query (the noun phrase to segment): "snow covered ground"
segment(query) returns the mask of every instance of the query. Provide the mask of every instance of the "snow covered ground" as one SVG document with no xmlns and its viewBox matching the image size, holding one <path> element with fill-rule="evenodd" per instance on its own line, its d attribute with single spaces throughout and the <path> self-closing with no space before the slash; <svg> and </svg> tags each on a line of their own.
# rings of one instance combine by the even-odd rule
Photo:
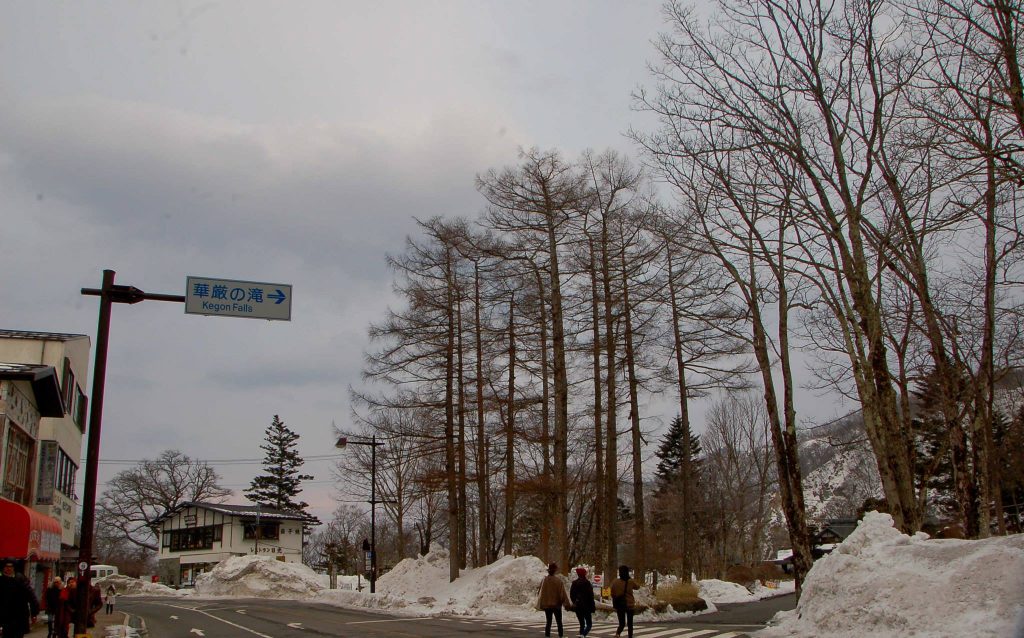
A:
<svg viewBox="0 0 1024 638">
<path fill-rule="evenodd" d="M 817 561 L 809 573 L 797 609 L 776 615 L 777 625 L 757 633 L 757 638 L 808 637 L 828 636 L 834 638 L 961 637 L 1024 638 L 1024 534 L 981 540 L 930 540 L 923 532 L 910 537 L 896 530 L 889 514 L 867 513 L 854 532 L 833 553 Z"/>
<path fill-rule="evenodd" d="M 874 638 L 963 636 L 1024 638 L 1024 535 L 975 541 L 929 540 L 923 533 L 910 538 L 894 529 L 889 515 L 871 513 L 831 555 L 817 562 L 808 577 L 798 608 L 778 615 L 775 625 L 757 634 L 761 638 L 829 636 L 839 638 L 870 635 Z M 546 573 L 544 562 L 535 557 L 505 557 L 488 566 L 463 571 L 455 582 L 448 582 L 448 553 L 438 548 L 423 557 L 403 560 L 377 581 L 377 594 L 355 590 L 356 577 L 339 577 L 339 589 L 329 590 L 327 577 L 298 564 L 251 556 L 231 558 L 199 578 L 193 590 L 175 590 L 143 583 L 136 587 L 117 581 L 118 589 L 130 594 L 187 596 L 197 598 L 242 597 L 289 598 L 410 616 L 455 615 L 507 620 L 537 620 L 534 606 L 538 585 Z M 717 580 L 699 581 L 699 592 L 714 612 L 716 603 L 748 602 L 792 591 L 791 581 L 774 588 L 759 586 L 752 592 L 742 586 Z M 687 614 L 644 612 L 638 621 L 681 619 Z M 654 602 L 643 590 L 638 596 L 639 602 Z"/>
</svg>

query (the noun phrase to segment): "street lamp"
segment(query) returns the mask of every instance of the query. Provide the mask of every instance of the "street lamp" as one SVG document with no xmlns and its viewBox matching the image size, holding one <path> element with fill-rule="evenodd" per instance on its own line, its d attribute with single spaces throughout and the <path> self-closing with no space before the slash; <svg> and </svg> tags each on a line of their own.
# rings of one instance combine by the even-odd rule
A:
<svg viewBox="0 0 1024 638">
<path fill-rule="evenodd" d="M 371 446 L 371 497 L 369 502 L 371 505 L 371 531 L 370 548 L 371 560 L 370 583 L 370 593 L 375 593 L 375 584 L 377 572 L 377 559 L 375 547 L 375 507 L 378 502 L 385 502 L 376 500 L 376 450 L 378 446 L 384 445 L 384 442 L 378 442 L 375 433 L 369 441 L 362 441 L 350 440 L 345 436 L 340 437 L 337 441 L 335 447 L 339 449 L 345 448 L 348 444 L 357 445 L 364 445 Z"/>
</svg>

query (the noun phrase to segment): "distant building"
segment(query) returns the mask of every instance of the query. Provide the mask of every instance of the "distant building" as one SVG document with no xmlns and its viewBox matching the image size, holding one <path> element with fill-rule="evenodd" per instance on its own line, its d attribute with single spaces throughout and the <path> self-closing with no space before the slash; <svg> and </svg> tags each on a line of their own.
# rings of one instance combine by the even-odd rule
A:
<svg viewBox="0 0 1024 638">
<path fill-rule="evenodd" d="M 285 562 L 301 562 L 302 556 L 304 514 L 252 506 L 199 502 L 186 502 L 163 514 L 156 521 L 160 531 L 159 575 L 161 583 L 176 587 L 194 585 L 196 576 L 213 568 L 216 564 L 233 556 L 254 555 L 271 556 Z"/>
</svg>

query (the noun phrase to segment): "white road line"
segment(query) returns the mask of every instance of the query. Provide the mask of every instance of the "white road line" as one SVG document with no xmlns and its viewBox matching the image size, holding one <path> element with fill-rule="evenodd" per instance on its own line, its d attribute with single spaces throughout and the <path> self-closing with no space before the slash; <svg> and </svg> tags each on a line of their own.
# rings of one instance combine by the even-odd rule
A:
<svg viewBox="0 0 1024 638">
<path fill-rule="evenodd" d="M 644 638 L 655 638 L 669 636 L 676 636 L 680 630 L 684 630 L 684 628 L 678 628 L 652 627 L 638 626 L 634 625 L 634 636 L 641 636 Z"/>
<path fill-rule="evenodd" d="M 218 617 L 201 610 L 195 610 L 196 612 L 218 621 L 242 630 L 262 638 L 272 638 L 272 637 L 249 628 Z"/>
<path fill-rule="evenodd" d="M 406 618 L 384 619 L 377 620 L 357 621 L 346 622 L 345 625 L 354 625 L 376 623 L 404 622 L 408 622 L 412 620 L 423 619 L 431 619 L 433 618 L 428 616 L 426 617 L 414 617 Z"/>
</svg>

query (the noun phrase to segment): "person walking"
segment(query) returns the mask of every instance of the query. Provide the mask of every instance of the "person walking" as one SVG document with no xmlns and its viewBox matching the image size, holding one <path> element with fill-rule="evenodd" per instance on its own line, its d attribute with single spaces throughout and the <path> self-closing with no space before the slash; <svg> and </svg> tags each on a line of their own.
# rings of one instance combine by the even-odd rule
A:
<svg viewBox="0 0 1024 638">
<path fill-rule="evenodd" d="M 567 608 L 572 606 L 562 581 L 557 575 L 558 568 L 556 563 L 550 563 L 548 567 L 548 574 L 541 582 L 538 599 L 537 607 L 545 612 L 545 636 L 551 637 L 551 630 L 552 618 L 556 619 L 559 638 L 564 636 L 561 611 L 564 604 Z"/>
<path fill-rule="evenodd" d="M 47 638 L 60 638 L 60 620 L 63 613 L 63 601 L 61 596 L 64 586 L 61 577 L 55 577 L 47 588 L 44 593 L 44 605 L 47 617 Z"/>
<path fill-rule="evenodd" d="M 0 629 L 4 638 L 22 638 L 28 633 L 40 610 L 39 601 L 27 578 L 20 574 L 15 574 L 14 563 L 7 560 L 3 565 L 2 572 L 0 576 Z"/>
<path fill-rule="evenodd" d="M 633 591 L 640 589 L 639 584 L 630 577 L 630 568 L 622 564 L 619 568 L 619 577 L 611 583 L 611 588 L 612 603 L 618 617 L 618 626 L 615 636 L 620 637 L 624 627 L 628 625 L 628 637 L 633 638 L 633 622 L 636 604 Z"/>
<path fill-rule="evenodd" d="M 89 611 L 87 622 L 88 629 L 96 626 L 96 615 L 103 607 L 103 598 L 102 591 L 97 584 L 91 584 L 88 595 Z"/>
<path fill-rule="evenodd" d="M 74 614 L 77 603 L 77 579 L 73 576 L 67 579 L 66 585 L 61 593 L 62 607 L 62 612 L 59 621 L 59 634 L 60 638 L 69 638 L 70 634 L 70 627 L 74 619 Z"/>
<path fill-rule="evenodd" d="M 113 613 L 114 605 L 116 598 L 116 591 L 113 585 L 109 585 L 106 591 L 105 599 L 106 609 L 106 614 L 109 615 Z"/>
<path fill-rule="evenodd" d="M 592 628 L 592 616 L 596 608 L 592 582 L 587 579 L 587 570 L 582 567 L 576 568 L 577 578 L 571 585 L 569 595 L 571 603 L 580 625 L 580 636 L 587 636 Z"/>
</svg>

